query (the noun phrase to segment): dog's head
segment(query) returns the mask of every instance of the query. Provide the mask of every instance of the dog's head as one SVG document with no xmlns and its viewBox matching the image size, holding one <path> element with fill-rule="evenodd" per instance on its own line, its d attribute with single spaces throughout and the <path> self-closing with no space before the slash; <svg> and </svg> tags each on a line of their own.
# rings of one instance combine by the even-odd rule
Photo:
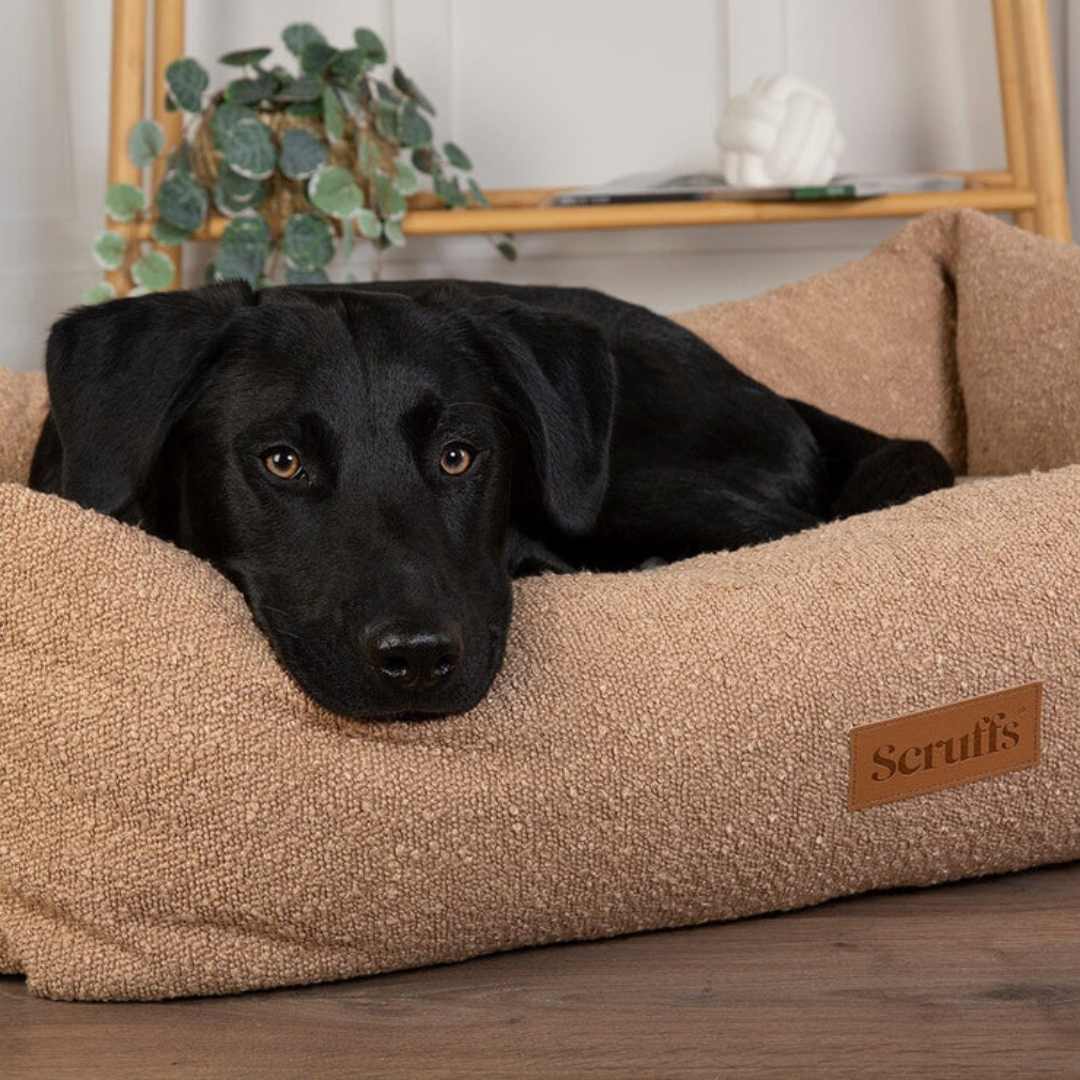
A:
<svg viewBox="0 0 1080 1080">
<path fill-rule="evenodd" d="M 508 549 L 520 522 L 539 522 L 568 535 L 589 529 L 604 495 L 614 393 L 612 362 L 600 332 L 585 322 L 501 298 L 478 299 L 453 287 L 437 286 L 412 298 L 382 292 L 289 288 L 253 292 L 239 283 L 77 309 L 53 327 L 46 357 L 53 420 L 62 450 L 59 492 L 80 504 L 137 524 L 210 560 L 240 588 L 285 667 L 310 695 L 334 712 L 357 717 L 429 716 L 465 710 L 484 695 L 501 661 L 511 603 Z"/>
</svg>

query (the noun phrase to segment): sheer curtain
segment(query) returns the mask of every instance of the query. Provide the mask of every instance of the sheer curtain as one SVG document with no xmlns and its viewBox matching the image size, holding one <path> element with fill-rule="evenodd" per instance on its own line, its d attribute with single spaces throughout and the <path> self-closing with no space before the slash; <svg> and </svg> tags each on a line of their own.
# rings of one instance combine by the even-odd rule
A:
<svg viewBox="0 0 1080 1080">
<path fill-rule="evenodd" d="M 5 104 L 0 129 L 3 133 L 3 151 L 0 169 L 0 363 L 22 370 L 39 366 L 44 335 L 55 314 L 76 303 L 98 275 L 86 245 L 101 224 L 99 206 L 104 175 L 107 104 L 110 11 L 109 0 L 9 0 L 4 7 L 5 32 L 0 37 L 0 95 Z"/>
</svg>

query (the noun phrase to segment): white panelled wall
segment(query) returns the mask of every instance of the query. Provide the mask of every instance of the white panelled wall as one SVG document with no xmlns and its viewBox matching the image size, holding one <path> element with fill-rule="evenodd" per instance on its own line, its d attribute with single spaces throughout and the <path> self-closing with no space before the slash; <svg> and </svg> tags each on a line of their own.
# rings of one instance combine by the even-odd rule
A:
<svg viewBox="0 0 1080 1080">
<path fill-rule="evenodd" d="M 835 99 L 848 146 L 841 168 L 860 171 L 1001 167 L 1004 163 L 989 0 L 303 0 L 188 0 L 187 50 L 210 67 L 215 87 L 228 76 L 212 59 L 233 48 L 279 43 L 279 31 L 291 21 L 312 21 L 343 47 L 359 24 L 379 30 L 404 69 L 423 87 L 439 109 L 435 134 L 459 141 L 473 158 L 479 182 L 490 187 L 525 187 L 598 182 L 629 171 L 717 165 L 714 132 L 726 96 L 745 90 L 757 75 L 786 71 L 816 83 Z M 103 226 L 100 208 L 105 179 L 111 16 L 110 0 L 6 0 L 0 51 L 5 157 L 0 186 L 0 364 L 35 368 L 48 325 L 98 278 L 87 245 Z M 745 296 L 859 256 L 901 224 L 888 221 L 521 235 L 517 265 L 505 264 L 485 237 L 415 238 L 388 259 L 386 277 L 457 276 L 589 285 L 671 312 L 716 299 Z M 1051 0 L 1069 162 L 1080 167 L 1080 138 L 1069 139 L 1069 112 L 1080 121 L 1080 75 L 1069 84 L 1070 67 L 1080 64 L 1080 0 Z M 201 253 L 189 250 L 188 278 L 196 277 Z M 357 255 L 356 274 L 367 274 L 366 255 Z"/>
</svg>

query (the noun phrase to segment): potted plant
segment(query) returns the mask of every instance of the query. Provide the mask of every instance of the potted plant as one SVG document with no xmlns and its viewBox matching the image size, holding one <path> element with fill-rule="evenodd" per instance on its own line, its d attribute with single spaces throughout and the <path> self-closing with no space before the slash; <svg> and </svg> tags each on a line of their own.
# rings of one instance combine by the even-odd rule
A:
<svg viewBox="0 0 1080 1080">
<path fill-rule="evenodd" d="M 258 47 L 226 54 L 220 61 L 239 70 L 225 88 L 208 96 L 209 76 L 198 60 L 188 57 L 173 62 L 166 71 L 167 107 L 187 114 L 181 143 L 167 150 L 161 125 L 144 119 L 129 132 L 128 151 L 132 163 L 145 170 L 166 153 L 165 172 L 148 201 L 142 186 L 115 183 L 106 192 L 107 215 L 126 229 L 108 229 L 94 238 L 93 253 L 103 269 L 129 271 L 137 294 L 168 288 L 175 276 L 175 263 L 165 249 L 193 237 L 215 211 L 229 219 L 207 273 L 208 280 L 243 278 L 257 288 L 279 279 L 292 284 L 330 281 L 328 266 L 337 253 L 346 264 L 358 238 L 371 243 L 377 254 L 374 274 L 379 275 L 384 251 L 406 244 L 402 226 L 409 195 L 419 190 L 425 177 L 435 194 L 450 208 L 488 205 L 466 152 L 454 142 L 436 143 L 432 122 L 436 109 L 413 80 L 394 65 L 387 80 L 378 71 L 389 62 L 383 41 L 370 29 L 356 29 L 352 47 L 338 50 L 310 23 L 295 23 L 283 30 L 283 42 L 296 61 L 297 70 L 264 66 L 272 50 Z M 103 301 L 117 294 L 109 282 L 92 287 L 85 301 Z M 494 241 L 508 260 L 517 257 L 509 236 Z"/>
</svg>

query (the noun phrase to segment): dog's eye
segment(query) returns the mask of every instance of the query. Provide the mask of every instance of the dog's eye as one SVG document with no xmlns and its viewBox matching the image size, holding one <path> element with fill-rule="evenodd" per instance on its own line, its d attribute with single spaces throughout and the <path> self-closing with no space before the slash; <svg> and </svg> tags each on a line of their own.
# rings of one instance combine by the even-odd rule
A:
<svg viewBox="0 0 1080 1080">
<path fill-rule="evenodd" d="M 273 449 L 263 457 L 263 464 L 270 473 L 279 479 L 286 480 L 294 479 L 301 471 L 301 462 L 298 454 L 288 447 L 281 446 Z"/>
<path fill-rule="evenodd" d="M 469 448 L 456 442 L 444 448 L 440 460 L 440 466 L 443 472 L 451 476 L 458 476 L 466 472 L 471 466 L 473 459 L 473 455 Z"/>
</svg>

